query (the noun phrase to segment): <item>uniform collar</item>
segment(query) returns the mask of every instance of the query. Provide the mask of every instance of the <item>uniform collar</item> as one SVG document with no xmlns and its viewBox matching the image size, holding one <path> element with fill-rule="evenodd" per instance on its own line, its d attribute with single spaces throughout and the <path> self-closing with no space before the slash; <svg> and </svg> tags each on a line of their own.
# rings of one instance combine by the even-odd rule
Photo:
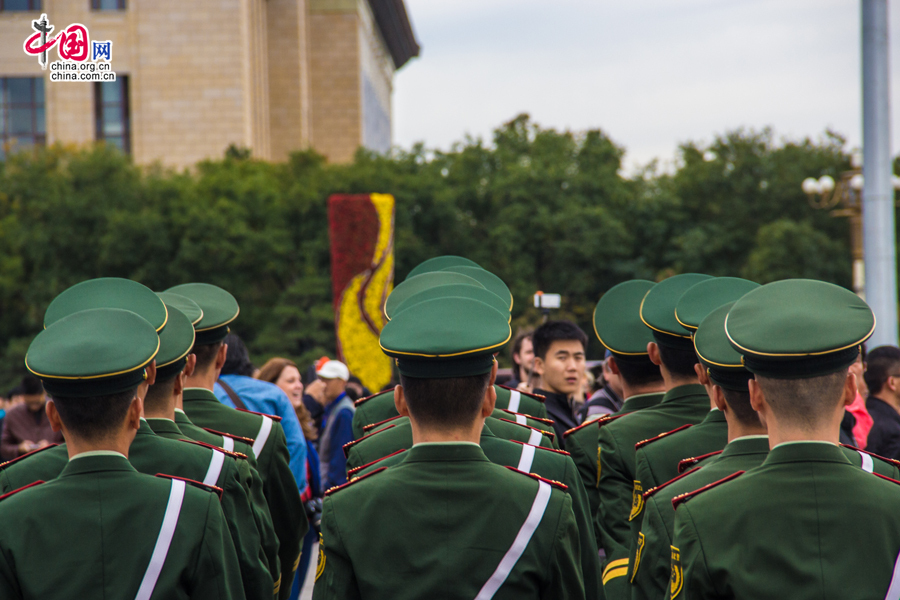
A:
<svg viewBox="0 0 900 600">
<path fill-rule="evenodd" d="M 118 453 L 111 455 L 106 454 L 98 455 L 91 453 L 81 453 L 77 459 L 69 461 L 62 471 L 59 477 L 63 477 L 98 472 L 118 471 L 131 472 L 137 472 L 125 457 Z"/>
<path fill-rule="evenodd" d="M 733 440 L 727 444 L 722 452 L 721 457 L 760 454 L 767 454 L 769 451 L 769 443 L 768 436 L 754 436 L 741 437 Z"/>
<path fill-rule="evenodd" d="M 161 434 L 166 433 L 171 434 L 183 435 L 175 422 L 171 420 L 163 418 L 151 418 L 146 420 L 148 424 L 155 434 Z"/>
<path fill-rule="evenodd" d="M 682 400 L 691 400 L 697 396 L 702 396 L 708 403 L 709 399 L 705 387 L 699 384 L 688 384 L 677 386 L 666 392 L 661 402 L 663 405 L 681 401 Z"/>
<path fill-rule="evenodd" d="M 829 442 L 819 441 L 807 441 L 800 443 L 791 442 L 780 444 L 771 450 L 764 464 L 775 464 L 805 462 L 827 462 L 847 464 L 851 464 L 844 454 L 841 448 Z"/>
<path fill-rule="evenodd" d="M 655 392 L 651 393 L 639 394 L 631 396 L 625 400 L 619 411 L 621 413 L 633 411 L 652 406 L 658 404 L 664 396 L 664 392 Z"/>
<path fill-rule="evenodd" d="M 408 456 L 405 462 L 427 462 L 480 461 L 489 462 L 479 446 L 473 443 L 447 443 L 443 444 L 416 444 L 408 452 Z"/>
<path fill-rule="evenodd" d="M 175 423 L 178 424 L 194 424 L 185 413 L 179 409 L 175 409 Z"/>
<path fill-rule="evenodd" d="M 701 423 L 701 424 L 714 423 L 719 423 L 726 422 L 726 418 L 724 412 L 718 409 L 713 409 L 709 411 L 709 412 Z"/>
<path fill-rule="evenodd" d="M 183 394 L 183 399 L 185 402 L 190 401 L 206 401 L 219 403 L 218 399 L 213 392 L 204 388 L 185 388 Z"/>
</svg>

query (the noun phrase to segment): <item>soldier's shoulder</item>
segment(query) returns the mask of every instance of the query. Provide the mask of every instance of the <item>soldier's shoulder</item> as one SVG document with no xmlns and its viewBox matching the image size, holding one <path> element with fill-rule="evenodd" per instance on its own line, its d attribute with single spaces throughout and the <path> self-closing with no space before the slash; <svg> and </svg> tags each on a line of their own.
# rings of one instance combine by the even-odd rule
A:
<svg viewBox="0 0 900 600">
<path fill-rule="evenodd" d="M 343 445 L 343 450 L 346 457 L 352 449 L 368 442 L 370 443 L 375 437 L 380 435 L 397 427 L 395 424 L 389 424 L 381 429 L 374 431 L 355 440 L 353 440 Z"/>
<path fill-rule="evenodd" d="M 566 492 L 568 491 L 568 486 L 561 482 L 543 477 L 534 473 L 523 471 L 511 466 L 506 466 L 505 468 L 514 473 L 531 478 L 532 479 L 547 484 L 553 488 Z"/>
<path fill-rule="evenodd" d="M 2 471 L 19 464 L 30 458 L 58 447 L 60 444 L 52 444 L 43 448 L 37 449 L 10 460 L 0 463 L 0 471 Z M 54 453 L 44 454 L 44 458 L 50 458 L 60 451 L 55 451 Z"/>
<path fill-rule="evenodd" d="M 352 477 L 347 483 L 330 488 L 325 493 L 325 498 L 332 498 L 339 495 L 342 496 L 346 495 L 353 489 L 359 490 L 370 485 L 374 477 L 388 470 L 387 467 L 382 467 L 365 474 L 356 477 Z"/>
<path fill-rule="evenodd" d="M 722 450 L 715 451 L 694 457 L 690 457 L 679 461 L 677 470 L 679 474 L 687 472 L 704 461 L 715 456 L 722 454 Z"/>
<path fill-rule="evenodd" d="M 354 403 L 354 407 L 358 408 L 371 401 L 376 400 L 371 404 L 375 404 L 379 402 L 377 399 L 393 393 L 393 390 L 388 390 L 381 392 L 357 399 Z"/>
<path fill-rule="evenodd" d="M 657 435 L 640 441 L 635 444 L 635 449 L 639 450 L 653 444 L 657 443 L 692 427 L 692 424 L 685 424 L 668 431 L 666 431 Z"/>
<path fill-rule="evenodd" d="M 677 495 L 672 500 L 672 504 L 675 509 L 684 504 L 697 497 L 708 493 L 709 491 L 735 480 L 744 475 L 745 471 L 741 470 L 731 474 L 723 478 L 703 486 L 693 491 Z"/>
</svg>

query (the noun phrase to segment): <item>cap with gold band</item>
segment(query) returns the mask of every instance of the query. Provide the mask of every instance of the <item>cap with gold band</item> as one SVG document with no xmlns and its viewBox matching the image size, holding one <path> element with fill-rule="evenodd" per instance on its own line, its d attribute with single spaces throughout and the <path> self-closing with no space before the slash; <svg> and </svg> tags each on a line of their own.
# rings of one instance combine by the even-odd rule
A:
<svg viewBox="0 0 900 600">
<path fill-rule="evenodd" d="M 44 316 L 44 326 L 48 327 L 62 318 L 83 310 L 101 308 L 117 308 L 131 311 L 141 316 L 158 331 L 163 330 L 167 320 L 167 310 L 162 300 L 147 287 L 135 281 L 121 278 L 106 277 L 84 281 L 69 288 L 58 295 L 49 305 Z"/>
<path fill-rule="evenodd" d="M 719 306 L 703 319 L 695 333 L 693 340 L 699 360 L 706 367 L 708 375 L 713 382 L 723 388 L 736 391 L 748 392 L 748 380 L 753 378 L 753 374 L 748 371 L 742 363 L 742 357 L 732 346 L 725 332 L 724 324 L 727 315 L 734 302 Z"/>
<path fill-rule="evenodd" d="M 444 255 L 425 260 L 411 270 L 406 279 L 428 272 L 439 271 L 448 267 L 457 266 L 468 266 L 482 268 L 477 263 L 469 259 L 463 257 L 452 255 Z"/>
<path fill-rule="evenodd" d="M 184 296 L 178 294 L 167 292 L 157 292 L 157 296 L 159 296 L 167 306 L 176 308 L 182 312 L 190 321 L 192 325 L 196 325 L 203 318 L 203 311 L 196 302 Z"/>
<path fill-rule="evenodd" d="M 509 311 L 505 301 L 492 292 L 484 288 L 471 285 L 456 283 L 436 286 L 421 291 L 407 298 L 395 307 L 393 314 L 397 314 L 417 303 L 438 298 L 455 297 L 471 298 L 484 303 L 509 316 Z"/>
<path fill-rule="evenodd" d="M 381 348 L 387 355 L 397 359 L 397 365 L 401 375 L 418 378 L 446 378 L 472 376 L 489 372 L 494 364 L 493 354 L 509 341 L 511 332 L 507 315 L 486 304 L 470 298 L 450 297 L 433 299 L 418 303 L 397 314 L 382 330 L 380 340 Z"/>
<path fill-rule="evenodd" d="M 159 338 L 154 326 L 134 312 L 113 308 L 96 308 L 82 311 L 60 318 L 37 335 L 29 347 L 25 360 L 26 368 L 40 378 L 48 394 L 54 396 L 78 398 L 108 395 L 126 391 L 142 383 L 146 378 L 146 366 L 158 354 Z"/>
<path fill-rule="evenodd" d="M 476 280 L 465 275 L 451 272 L 435 271 L 408 278 L 394 289 L 386 300 L 384 310 L 386 317 L 391 320 L 397 306 L 409 297 L 432 287 L 454 283 L 470 285 L 483 288 L 484 286 Z"/>
<path fill-rule="evenodd" d="M 169 288 L 166 292 L 180 295 L 190 299 L 198 305 L 203 313 L 200 321 L 193 326 L 196 332 L 195 344 L 200 345 L 209 345 L 222 341 L 230 331 L 229 324 L 238 317 L 240 310 L 237 300 L 227 291 L 215 285 L 204 283 L 188 283 Z"/>
<path fill-rule="evenodd" d="M 731 344 L 742 355 L 744 366 L 756 375 L 777 379 L 802 379 L 835 373 L 851 365 L 859 354 L 860 345 L 874 333 L 875 317 L 868 305 L 854 293 L 837 285 L 808 279 L 792 279 L 767 284 L 748 293 L 736 302 L 726 317 L 725 330 Z"/>
<path fill-rule="evenodd" d="M 508 287 L 502 279 L 496 275 L 486 270 L 479 267 L 463 266 L 456 266 L 443 269 L 444 272 L 454 272 L 469 276 L 478 281 L 487 289 L 503 299 L 507 305 L 507 310 L 511 311 L 513 307 L 513 297 Z"/>
<path fill-rule="evenodd" d="M 673 276 L 658 283 L 649 290 L 642 301 L 640 309 L 640 317 L 644 324 L 652 330 L 652 334 L 656 343 L 670 347 L 693 350 L 693 345 L 691 341 L 691 332 L 678 322 L 675 316 L 675 308 L 682 294 L 694 285 L 704 280 L 711 279 L 710 275 L 691 273 L 686 273 Z"/>
<path fill-rule="evenodd" d="M 655 284 L 649 280 L 631 280 L 619 284 L 609 289 L 600 299 L 595 308 L 593 316 L 594 331 L 600 341 L 615 357 L 617 361 L 649 362 L 647 345 L 654 340 L 652 332 L 640 319 L 640 308 L 643 298 Z"/>
<path fill-rule="evenodd" d="M 171 305 L 167 305 L 169 316 L 169 321 L 164 331 L 159 334 L 160 342 L 159 352 L 156 357 L 156 382 L 167 381 L 179 374 L 184 368 L 189 354 L 194 344 L 195 336 L 194 328 L 189 319 L 183 312 Z"/>
<path fill-rule="evenodd" d="M 724 304 L 733 302 L 752 290 L 761 286 L 756 283 L 745 279 L 730 277 L 717 277 L 702 281 L 693 286 L 683 293 L 676 305 L 675 316 L 679 324 L 691 331 L 696 331 L 703 319 L 713 310 Z"/>
</svg>

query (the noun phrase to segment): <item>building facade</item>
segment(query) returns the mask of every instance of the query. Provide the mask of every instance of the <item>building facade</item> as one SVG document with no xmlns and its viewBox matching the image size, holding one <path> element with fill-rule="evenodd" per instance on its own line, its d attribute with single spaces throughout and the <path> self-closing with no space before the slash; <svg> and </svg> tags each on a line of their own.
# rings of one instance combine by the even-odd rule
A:
<svg viewBox="0 0 900 600">
<path fill-rule="evenodd" d="M 203 159 L 220 157 L 231 146 L 250 149 L 255 158 L 285 161 L 291 152 L 312 147 L 333 162 L 348 162 L 360 146 L 383 152 L 391 147 L 391 98 L 394 73 L 420 51 L 402 0 L 0 0 L 0 141 L 6 151 L 35 144 L 60 142 L 82 144 L 101 139 L 131 153 L 138 164 L 157 162 L 177 168 L 188 167 Z M 42 69 L 37 56 L 25 53 L 24 42 L 38 31 L 34 24 L 44 12 L 53 28 L 49 40 L 73 23 L 85 25 L 91 41 L 112 41 L 111 69 L 116 73 L 116 81 L 51 81 L 52 68 Z M 48 50 L 48 62 L 59 60 L 58 48 Z"/>
</svg>

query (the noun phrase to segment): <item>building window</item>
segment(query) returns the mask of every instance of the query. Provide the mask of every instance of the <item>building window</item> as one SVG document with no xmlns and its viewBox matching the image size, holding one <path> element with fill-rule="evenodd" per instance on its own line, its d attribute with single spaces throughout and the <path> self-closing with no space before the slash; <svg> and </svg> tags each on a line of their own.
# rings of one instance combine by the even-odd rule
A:
<svg viewBox="0 0 900 600">
<path fill-rule="evenodd" d="M 92 8 L 94 10 L 124 10 L 126 7 L 126 0 L 91 0 Z"/>
<path fill-rule="evenodd" d="M 118 76 L 115 82 L 95 82 L 96 139 L 105 141 L 117 147 L 125 153 L 130 153 L 130 119 L 128 85 L 128 76 Z"/>
<path fill-rule="evenodd" d="M 42 0 L 0 0 L 0 11 L 37 11 L 42 10 Z"/>
<path fill-rule="evenodd" d="M 40 77 L 8 77 L 0 79 L 0 161 L 4 158 L 7 151 L 46 144 L 44 84 L 44 79 Z"/>
</svg>

